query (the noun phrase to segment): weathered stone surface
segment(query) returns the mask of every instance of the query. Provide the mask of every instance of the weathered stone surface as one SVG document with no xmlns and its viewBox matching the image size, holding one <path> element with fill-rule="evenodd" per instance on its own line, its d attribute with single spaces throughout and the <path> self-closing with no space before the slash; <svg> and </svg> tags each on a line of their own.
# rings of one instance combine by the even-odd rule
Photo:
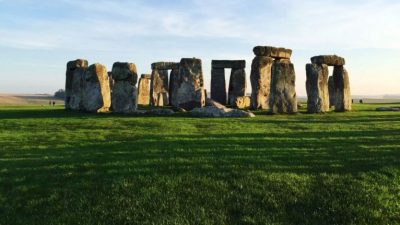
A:
<svg viewBox="0 0 400 225">
<path fill-rule="evenodd" d="M 109 85 L 109 79 L 106 67 L 100 64 L 93 64 L 85 71 L 84 78 L 84 88 L 82 102 L 83 107 L 85 111 L 92 112 L 105 112 L 109 110 L 111 103 L 111 97 Z"/>
<path fill-rule="evenodd" d="M 137 109 L 137 88 L 128 81 L 116 81 L 113 88 L 112 95 L 112 111 L 116 113 L 129 113 Z"/>
<path fill-rule="evenodd" d="M 290 58 L 292 54 L 292 50 L 290 49 L 282 48 L 267 46 L 257 46 L 255 47 L 254 47 L 253 51 L 256 56 L 264 56 L 274 58 L 278 58 L 278 59 L 282 58 L 286 59 L 290 59 Z"/>
<path fill-rule="evenodd" d="M 113 86 L 112 93 L 112 108 L 113 112 L 118 113 L 129 113 L 132 111 L 136 110 L 137 106 L 137 87 L 136 89 L 137 77 L 138 77 L 135 64 L 131 63 L 125 63 L 117 62 L 113 64 L 112 72 L 114 81 L 115 82 Z"/>
<path fill-rule="evenodd" d="M 244 60 L 212 60 L 212 68 L 216 68 L 214 69 L 220 68 L 218 69 L 227 68 L 237 68 L 235 69 L 241 68 L 245 68 L 246 66 L 246 61 Z"/>
<path fill-rule="evenodd" d="M 307 105 L 307 109 L 308 113 L 314 113 L 329 112 L 329 102 L 328 81 L 329 71 L 328 66 L 324 64 L 320 65 L 316 64 L 306 64 L 306 74 L 307 78 L 306 83 L 307 97 L 308 95 Z"/>
<path fill-rule="evenodd" d="M 339 112 L 350 111 L 351 111 L 352 107 L 352 101 L 351 96 L 349 79 L 347 70 L 342 66 L 335 66 L 333 72 L 334 87 L 335 105 L 335 111 Z"/>
<path fill-rule="evenodd" d="M 139 79 L 138 92 L 138 104 L 141 105 L 150 105 L 150 91 L 151 75 L 147 74 L 142 74 L 140 80 Z"/>
<path fill-rule="evenodd" d="M 180 79 L 180 83 L 177 91 L 175 104 L 177 104 L 173 106 L 182 108 L 186 110 L 190 110 L 197 107 L 203 107 L 205 104 L 205 98 L 203 76 L 202 67 L 202 63 L 200 59 L 192 58 L 183 58 L 180 63 L 179 75 Z"/>
<path fill-rule="evenodd" d="M 151 65 L 153 71 L 154 70 L 167 70 L 178 69 L 179 67 L 179 63 L 175 62 L 156 62 Z"/>
<path fill-rule="evenodd" d="M 67 64 L 66 74 L 65 93 L 65 108 L 71 110 L 80 110 L 82 105 L 81 102 L 83 93 L 83 77 L 88 65 L 88 61 L 83 59 L 78 59 L 73 61 L 69 61 Z"/>
<path fill-rule="evenodd" d="M 151 105 L 156 106 L 160 106 L 169 105 L 169 98 L 168 94 L 169 90 L 168 81 L 168 70 L 160 70 L 154 69 L 152 73 L 151 86 Z M 164 99 L 159 99 L 160 97 Z M 159 104 L 162 103 L 162 105 Z"/>
<path fill-rule="evenodd" d="M 334 83 L 333 76 L 329 76 L 328 82 L 329 98 L 329 107 L 331 107 L 335 106 L 335 98 Z"/>
<path fill-rule="evenodd" d="M 297 101 L 295 87 L 295 72 L 293 64 L 291 63 L 275 61 L 272 66 L 271 87 L 269 101 L 270 113 L 297 113 Z"/>
<path fill-rule="evenodd" d="M 316 56 L 311 58 L 311 62 L 315 64 L 325 64 L 329 66 L 341 66 L 345 65 L 345 59 L 341 57 L 334 55 L 323 55 L 319 56 Z"/>
<path fill-rule="evenodd" d="M 240 109 L 247 109 L 251 107 L 251 97 L 249 96 L 243 96 L 241 97 L 237 97 L 236 101 L 235 106 Z"/>
<path fill-rule="evenodd" d="M 75 69 L 72 74 L 72 87 L 70 96 L 66 98 L 68 98 L 68 106 L 70 106 L 66 109 L 76 110 L 78 111 L 80 110 L 84 110 L 82 101 L 84 92 L 84 76 L 87 68 L 81 67 L 76 69 Z"/>
<path fill-rule="evenodd" d="M 177 101 L 177 97 L 180 84 L 179 69 L 180 68 L 174 69 L 172 69 L 170 73 L 169 90 L 169 101 L 171 105 L 178 105 Z"/>
<path fill-rule="evenodd" d="M 225 79 L 225 69 L 223 68 L 212 68 L 211 73 L 211 98 L 216 101 L 222 104 L 226 104 L 227 102 L 226 82 Z"/>
<path fill-rule="evenodd" d="M 250 78 L 252 89 L 251 99 L 252 109 L 269 109 L 269 97 L 270 91 L 271 71 L 273 59 L 269 57 L 258 56 L 253 59 Z"/>
<path fill-rule="evenodd" d="M 78 60 L 69 61 L 67 64 L 67 70 L 73 70 L 77 68 L 87 68 L 88 66 L 88 61 L 84 59 L 76 59 Z"/>
<path fill-rule="evenodd" d="M 233 106 L 237 105 L 236 104 L 237 97 L 243 96 L 245 95 L 246 87 L 246 74 L 244 69 L 243 68 L 241 69 L 232 69 L 230 78 L 228 96 L 228 101 L 229 105 Z"/>
<path fill-rule="evenodd" d="M 115 62 L 113 65 L 112 71 L 113 79 L 116 81 L 122 81 L 122 80 L 131 82 L 132 84 L 136 84 L 138 78 L 136 66 L 134 63 L 127 63 L 119 62 Z"/>
</svg>

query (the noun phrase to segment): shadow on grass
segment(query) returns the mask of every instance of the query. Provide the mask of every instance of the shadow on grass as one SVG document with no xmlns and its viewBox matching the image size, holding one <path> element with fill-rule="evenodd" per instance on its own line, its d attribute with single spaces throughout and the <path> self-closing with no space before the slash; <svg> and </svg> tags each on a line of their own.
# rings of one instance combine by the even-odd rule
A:
<svg viewBox="0 0 400 225">
<path fill-rule="evenodd" d="M 136 133 L 126 136 L 114 131 L 104 140 L 91 139 L 84 142 L 71 139 L 64 142 L 65 146 L 59 147 L 57 139 L 23 140 L 27 142 L 32 141 L 36 147 L 19 149 L 20 143 L 13 143 L 11 138 L 1 143 L 5 147 L 0 154 L 0 224 L 66 224 L 201 224 L 395 224 L 400 221 L 399 208 L 400 150 L 399 129 L 387 127 L 373 130 L 357 130 L 309 131 L 303 128 L 320 123 L 346 123 L 355 125 L 372 121 L 386 123 L 399 121 L 398 115 L 379 115 L 331 118 L 322 121 L 314 118 L 278 117 L 270 119 L 243 119 L 222 121 L 239 121 L 241 126 L 266 125 L 265 132 L 258 131 L 248 132 L 235 130 L 225 135 L 223 130 L 217 134 L 206 133 L 214 125 L 207 119 L 206 123 L 190 124 L 199 129 L 204 130 L 205 134 L 158 133 L 156 128 L 151 135 Z M 45 112 L 24 110 L 19 116 L 26 118 L 71 118 L 126 117 L 115 115 L 97 115 L 51 110 Z M 160 121 L 124 121 L 110 120 L 114 124 L 123 123 L 122 129 L 135 129 L 135 125 L 149 126 Z M 83 123 L 72 123 L 71 129 L 100 130 L 105 127 L 95 127 L 91 122 Z M 275 126 L 280 125 L 291 128 L 291 132 L 267 132 L 268 125 Z M 0 118 L 13 118 L 11 114 L 0 111 Z M 14 123 L 10 123 L 6 130 L 13 130 Z M 63 126 L 70 126 L 67 120 Z"/>
</svg>

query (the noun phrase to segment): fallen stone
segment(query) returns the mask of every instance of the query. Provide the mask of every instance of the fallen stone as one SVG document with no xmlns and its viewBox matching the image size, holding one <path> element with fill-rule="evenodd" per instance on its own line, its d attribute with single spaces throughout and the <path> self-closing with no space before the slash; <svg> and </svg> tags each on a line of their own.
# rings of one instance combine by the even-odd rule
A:
<svg viewBox="0 0 400 225">
<path fill-rule="evenodd" d="M 204 85 L 202 67 L 202 63 L 200 59 L 192 58 L 183 58 L 180 63 L 179 75 L 180 81 L 177 89 L 176 97 L 174 97 L 174 106 L 177 107 L 182 108 L 186 110 L 190 110 L 197 107 L 203 107 L 205 104 L 205 100 Z"/>
<path fill-rule="evenodd" d="M 151 110 L 147 110 L 146 113 L 148 115 L 159 115 L 163 116 L 168 115 L 173 115 L 175 112 L 171 109 L 149 109 Z"/>
<path fill-rule="evenodd" d="M 380 108 L 376 108 L 376 111 L 400 111 L 400 107 L 378 107 Z"/>
<path fill-rule="evenodd" d="M 246 87 L 246 74 L 244 69 L 240 69 L 232 69 L 230 78 L 228 94 L 228 104 L 235 107 L 237 98 L 245 95 Z"/>
<path fill-rule="evenodd" d="M 205 106 L 207 107 L 200 108 L 196 108 L 191 111 L 192 115 L 196 117 L 254 117 L 256 116 L 252 113 L 247 111 L 243 111 L 238 109 L 222 108 L 215 107 L 211 106 Z"/>
<path fill-rule="evenodd" d="M 272 66 L 271 87 L 270 93 L 269 102 L 270 113 L 297 113 L 297 102 L 295 86 L 295 72 L 293 64 L 291 63 L 275 61 Z"/>
<path fill-rule="evenodd" d="M 292 54 L 292 50 L 290 49 L 273 47 L 269 46 L 257 46 L 255 47 L 254 47 L 253 51 L 256 56 L 262 56 L 280 59 L 290 59 L 290 58 Z"/>
<path fill-rule="evenodd" d="M 319 56 L 316 56 L 311 58 L 311 62 L 315 64 L 325 64 L 329 66 L 341 66 L 345 65 L 345 59 L 341 57 L 334 55 L 323 55 Z"/>
<path fill-rule="evenodd" d="M 236 68 L 234 69 L 242 68 L 242 69 L 246 67 L 246 61 L 244 60 L 212 60 L 212 68 L 220 69 L 231 68 Z"/>
<path fill-rule="evenodd" d="M 273 58 L 261 56 L 258 56 L 253 59 L 250 78 L 252 89 L 251 100 L 251 104 L 253 109 L 264 109 L 269 110 L 269 98 L 270 90 L 271 74 L 271 70 L 273 62 Z"/>
<path fill-rule="evenodd" d="M 109 86 L 109 79 L 106 67 L 100 64 L 93 64 L 85 71 L 84 78 L 84 88 L 82 101 L 83 109 L 88 112 L 106 112 L 109 110 L 111 103 L 111 94 Z"/>
<path fill-rule="evenodd" d="M 328 83 L 328 79 L 329 73 L 328 66 L 324 64 L 320 65 L 316 64 L 306 64 L 306 74 L 307 78 L 306 83 L 306 89 L 308 98 L 307 103 L 307 109 L 308 113 L 314 113 L 329 112 L 329 98 Z"/>
<path fill-rule="evenodd" d="M 243 96 L 241 97 L 237 97 L 236 101 L 235 106 L 240 109 L 249 109 L 251 106 L 251 97 L 249 96 Z"/>
<path fill-rule="evenodd" d="M 342 66 L 335 66 L 333 72 L 334 89 L 335 103 L 335 111 L 338 112 L 351 111 L 352 107 L 352 100 L 351 96 L 349 78 L 347 70 Z"/>
</svg>

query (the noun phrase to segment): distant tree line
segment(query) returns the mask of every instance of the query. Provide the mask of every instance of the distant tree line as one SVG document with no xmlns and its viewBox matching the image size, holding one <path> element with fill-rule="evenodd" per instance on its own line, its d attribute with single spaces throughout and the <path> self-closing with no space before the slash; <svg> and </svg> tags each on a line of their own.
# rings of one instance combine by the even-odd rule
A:
<svg viewBox="0 0 400 225">
<path fill-rule="evenodd" d="M 65 90 L 64 89 L 60 89 L 54 93 L 54 97 L 56 98 L 63 99 L 65 98 Z"/>
</svg>

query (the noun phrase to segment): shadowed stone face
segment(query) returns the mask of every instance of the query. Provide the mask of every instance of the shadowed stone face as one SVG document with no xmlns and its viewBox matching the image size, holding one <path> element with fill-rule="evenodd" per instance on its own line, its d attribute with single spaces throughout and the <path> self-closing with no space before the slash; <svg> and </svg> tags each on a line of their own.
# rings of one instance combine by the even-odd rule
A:
<svg viewBox="0 0 400 225">
<path fill-rule="evenodd" d="M 306 64 L 306 74 L 307 78 L 306 85 L 307 94 L 308 98 L 307 103 L 307 108 L 309 113 L 314 113 L 329 112 L 329 100 L 328 83 L 328 79 L 329 73 L 328 66 L 324 64 L 320 65 L 316 64 Z"/>
<path fill-rule="evenodd" d="M 135 111 L 137 107 L 137 90 L 136 86 L 137 80 L 137 72 L 135 64 L 131 63 L 124 63 L 116 62 L 113 66 L 112 72 L 115 84 L 114 82 L 112 93 L 112 108 L 113 112 L 120 113 L 129 113 Z"/>
<path fill-rule="evenodd" d="M 230 77 L 228 96 L 228 104 L 235 106 L 236 101 L 236 97 L 240 96 L 244 96 L 246 86 L 245 69 L 246 64 L 245 60 L 212 60 L 211 83 L 211 98 L 216 101 L 222 104 L 227 104 L 226 82 L 225 79 L 225 69 L 230 68 L 232 69 Z"/>
<path fill-rule="evenodd" d="M 229 105 L 234 106 L 236 106 L 236 103 L 237 97 L 245 96 L 246 84 L 246 74 L 244 69 L 242 68 L 237 69 L 233 68 L 231 72 L 230 80 L 229 84 L 228 101 Z"/>
<path fill-rule="evenodd" d="M 186 110 L 191 110 L 198 107 L 203 107 L 205 104 L 204 86 L 202 68 L 202 63 L 200 59 L 192 58 L 183 58 L 180 63 L 179 76 L 180 80 L 179 85 L 177 92 L 175 105 L 174 106 L 182 108 Z"/>
<path fill-rule="evenodd" d="M 334 85 L 335 107 L 335 111 L 339 112 L 350 111 L 351 111 L 352 107 L 352 101 L 351 96 L 349 79 L 347 70 L 342 66 L 336 66 L 334 67 L 333 76 Z"/>
<path fill-rule="evenodd" d="M 212 99 L 224 105 L 227 103 L 226 83 L 225 78 L 225 68 L 212 68 L 211 73 L 211 99 Z"/>
<path fill-rule="evenodd" d="M 335 98 L 334 83 L 333 76 L 329 76 L 328 82 L 329 96 L 329 103 L 330 101 L 329 106 L 331 107 L 335 106 Z"/>
<path fill-rule="evenodd" d="M 138 92 L 138 104 L 143 105 L 149 105 L 150 103 L 150 89 L 151 75 L 149 74 L 142 74 L 140 80 L 139 79 Z"/>
<path fill-rule="evenodd" d="M 171 105 L 178 105 L 177 100 L 178 91 L 180 84 L 179 70 L 179 66 L 176 68 L 172 69 L 170 73 L 169 92 L 169 100 Z"/>
<path fill-rule="evenodd" d="M 297 103 L 295 87 L 295 72 L 293 64 L 289 62 L 285 61 L 274 61 L 272 68 L 271 87 L 269 101 L 270 113 L 297 113 Z"/>
<path fill-rule="evenodd" d="M 86 70 L 88 66 L 88 60 L 78 59 L 67 63 L 65 91 L 65 108 L 73 110 L 82 110 L 81 106 L 83 87 L 83 77 Z"/>
<path fill-rule="evenodd" d="M 111 104 L 111 100 L 108 74 L 106 69 L 104 65 L 98 64 L 92 64 L 86 71 L 84 75 L 84 91 L 82 104 L 85 111 L 92 112 L 104 112 L 109 110 Z"/>
<path fill-rule="evenodd" d="M 252 65 L 250 79 L 252 88 L 251 103 L 253 109 L 269 109 L 269 99 L 270 89 L 271 75 L 271 71 L 273 60 L 273 58 L 260 56 L 256 56 L 253 60 Z"/>
<path fill-rule="evenodd" d="M 217 68 L 221 69 L 230 68 L 245 68 L 246 66 L 246 61 L 244 60 L 212 60 L 212 68 Z"/>
</svg>

